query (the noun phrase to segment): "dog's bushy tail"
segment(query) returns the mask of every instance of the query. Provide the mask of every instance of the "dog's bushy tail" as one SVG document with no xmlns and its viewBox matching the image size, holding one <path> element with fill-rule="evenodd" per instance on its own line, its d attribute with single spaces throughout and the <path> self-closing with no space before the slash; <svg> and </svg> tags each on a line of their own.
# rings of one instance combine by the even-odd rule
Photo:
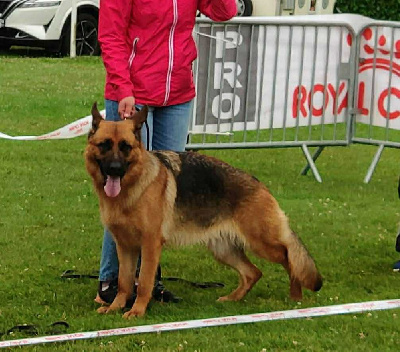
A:
<svg viewBox="0 0 400 352">
<path fill-rule="evenodd" d="M 323 282 L 322 278 L 317 268 L 313 259 L 310 255 L 305 247 L 296 233 L 290 230 L 290 234 L 287 235 L 285 239 L 291 279 L 299 281 L 302 286 L 312 291 L 318 291 L 321 289 Z"/>
</svg>

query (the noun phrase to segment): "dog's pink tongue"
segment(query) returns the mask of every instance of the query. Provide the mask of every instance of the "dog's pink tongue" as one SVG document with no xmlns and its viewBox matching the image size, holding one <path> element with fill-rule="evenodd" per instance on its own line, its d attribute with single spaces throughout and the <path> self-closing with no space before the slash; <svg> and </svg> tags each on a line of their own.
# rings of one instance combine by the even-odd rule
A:
<svg viewBox="0 0 400 352">
<path fill-rule="evenodd" d="M 107 177 L 106 185 L 104 187 L 105 192 L 108 197 L 117 197 L 121 190 L 120 180 L 120 177 L 116 177 L 108 176 Z"/>
</svg>

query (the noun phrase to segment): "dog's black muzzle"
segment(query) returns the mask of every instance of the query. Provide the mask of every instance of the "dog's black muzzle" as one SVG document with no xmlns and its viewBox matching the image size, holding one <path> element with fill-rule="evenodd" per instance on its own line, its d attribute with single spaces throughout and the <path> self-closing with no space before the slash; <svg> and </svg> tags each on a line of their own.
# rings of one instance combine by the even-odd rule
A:
<svg viewBox="0 0 400 352">
<path fill-rule="evenodd" d="M 107 176 L 118 177 L 122 178 L 125 174 L 129 165 L 128 163 L 125 163 L 118 160 L 107 161 L 105 160 L 97 160 L 97 162 L 102 173 L 106 181 Z"/>
<path fill-rule="evenodd" d="M 127 167 L 122 162 L 118 161 L 111 161 L 111 162 L 104 165 L 104 170 L 106 174 L 106 175 L 116 177 L 121 177 L 121 178 L 125 175 Z"/>
</svg>

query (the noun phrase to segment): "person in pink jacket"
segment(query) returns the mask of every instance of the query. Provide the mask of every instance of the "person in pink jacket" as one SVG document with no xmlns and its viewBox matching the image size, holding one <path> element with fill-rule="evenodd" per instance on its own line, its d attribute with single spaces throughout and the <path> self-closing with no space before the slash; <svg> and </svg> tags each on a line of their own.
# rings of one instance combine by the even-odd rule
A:
<svg viewBox="0 0 400 352">
<path fill-rule="evenodd" d="M 236 0 L 100 0 L 99 27 L 99 41 L 101 48 L 103 61 L 106 71 L 105 98 L 106 119 L 116 121 L 130 116 L 144 105 L 149 105 L 148 123 L 149 133 L 142 129 L 142 140 L 151 150 L 163 150 L 184 151 L 195 90 L 193 79 L 192 64 L 198 54 L 193 36 L 193 32 L 197 11 L 216 21 L 227 21 L 237 14 Z M 105 228 L 101 256 L 98 294 L 95 300 L 100 303 L 111 303 L 117 293 L 118 261 L 115 244 L 109 231 Z M 161 281 L 161 268 L 159 267 L 152 296 L 157 300 L 176 301 L 176 297 L 164 287 Z"/>
</svg>

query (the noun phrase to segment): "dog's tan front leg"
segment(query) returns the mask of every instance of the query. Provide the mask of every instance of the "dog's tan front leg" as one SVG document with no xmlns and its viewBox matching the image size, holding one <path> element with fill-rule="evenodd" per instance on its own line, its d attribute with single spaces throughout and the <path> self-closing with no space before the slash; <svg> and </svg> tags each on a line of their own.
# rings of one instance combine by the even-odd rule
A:
<svg viewBox="0 0 400 352">
<path fill-rule="evenodd" d="M 153 239 L 148 243 L 143 243 L 141 251 L 141 265 L 137 293 L 137 297 L 132 309 L 124 314 L 124 318 L 130 319 L 128 318 L 135 316 L 142 316 L 144 315 L 148 304 L 151 298 L 154 285 L 155 277 L 160 258 L 162 246 L 161 242 Z"/>
<path fill-rule="evenodd" d="M 134 249 L 121 246 L 117 244 L 117 251 L 119 263 L 118 288 L 118 292 L 114 300 L 110 306 L 104 306 L 99 308 L 98 312 L 103 314 L 107 313 L 124 308 L 128 299 L 132 296 L 133 292 L 133 288 L 136 269 L 137 263 L 138 258 L 140 249 L 138 248 Z"/>
</svg>

